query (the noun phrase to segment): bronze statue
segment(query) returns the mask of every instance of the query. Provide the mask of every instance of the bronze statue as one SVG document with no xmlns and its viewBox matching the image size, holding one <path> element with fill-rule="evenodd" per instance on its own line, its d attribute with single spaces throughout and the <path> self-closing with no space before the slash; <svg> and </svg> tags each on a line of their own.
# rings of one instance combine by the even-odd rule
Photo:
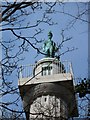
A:
<svg viewBox="0 0 90 120">
<path fill-rule="evenodd" d="M 48 40 L 46 41 L 45 42 L 43 46 L 43 51 L 46 55 L 44 56 L 54 58 L 55 56 L 56 51 L 57 53 L 58 48 L 56 46 L 55 42 L 54 42 L 51 40 L 53 35 L 51 31 L 48 33 Z"/>
</svg>

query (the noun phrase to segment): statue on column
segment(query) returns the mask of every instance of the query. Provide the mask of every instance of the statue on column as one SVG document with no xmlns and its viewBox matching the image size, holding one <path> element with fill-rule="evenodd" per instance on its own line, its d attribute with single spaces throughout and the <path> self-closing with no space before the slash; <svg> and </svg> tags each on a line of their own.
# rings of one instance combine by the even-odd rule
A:
<svg viewBox="0 0 90 120">
<path fill-rule="evenodd" d="M 53 41 L 52 40 L 53 35 L 51 31 L 48 33 L 48 40 L 45 41 L 43 45 L 43 51 L 46 55 L 44 56 L 54 58 L 55 56 L 56 51 L 57 53 L 58 48 L 56 47 L 56 43 Z"/>
</svg>

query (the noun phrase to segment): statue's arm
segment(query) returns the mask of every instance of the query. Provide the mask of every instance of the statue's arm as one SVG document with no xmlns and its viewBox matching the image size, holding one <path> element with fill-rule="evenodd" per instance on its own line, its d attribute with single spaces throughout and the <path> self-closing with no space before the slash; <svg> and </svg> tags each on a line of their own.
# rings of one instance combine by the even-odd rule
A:
<svg viewBox="0 0 90 120">
<path fill-rule="evenodd" d="M 57 50 L 57 47 L 55 42 L 53 42 L 53 46 L 55 51 Z"/>
</svg>

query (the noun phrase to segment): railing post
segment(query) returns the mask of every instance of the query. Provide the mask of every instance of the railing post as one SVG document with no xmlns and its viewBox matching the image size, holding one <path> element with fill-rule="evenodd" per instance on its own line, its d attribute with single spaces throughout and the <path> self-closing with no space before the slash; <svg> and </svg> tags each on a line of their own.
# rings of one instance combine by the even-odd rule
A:
<svg viewBox="0 0 90 120">
<path fill-rule="evenodd" d="M 22 78 L 22 64 L 19 69 L 19 78 Z"/>
<path fill-rule="evenodd" d="M 70 62 L 70 72 L 73 77 L 72 65 Z"/>
</svg>

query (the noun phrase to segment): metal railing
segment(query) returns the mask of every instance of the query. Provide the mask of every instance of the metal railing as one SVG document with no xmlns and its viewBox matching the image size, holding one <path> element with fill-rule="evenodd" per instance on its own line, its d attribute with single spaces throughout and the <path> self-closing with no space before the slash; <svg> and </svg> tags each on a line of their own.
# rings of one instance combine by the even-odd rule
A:
<svg viewBox="0 0 90 120">
<path fill-rule="evenodd" d="M 71 62 L 67 61 L 62 61 L 64 62 L 53 62 L 49 65 L 53 67 L 52 68 L 55 72 L 52 73 L 54 74 L 66 73 L 70 73 L 73 77 L 72 65 Z M 35 65 L 29 65 L 31 64 L 27 65 L 21 65 L 18 69 L 18 75 L 19 79 L 22 78 L 26 78 L 30 77 L 34 75 L 36 63 Z M 42 73 L 42 68 L 43 66 L 41 63 L 41 71 Z"/>
<path fill-rule="evenodd" d="M 22 78 L 27 78 L 32 76 L 33 74 L 33 70 L 35 66 L 36 65 L 32 65 L 30 64 L 28 65 L 21 65 L 18 69 L 18 75 L 19 79 Z"/>
</svg>

